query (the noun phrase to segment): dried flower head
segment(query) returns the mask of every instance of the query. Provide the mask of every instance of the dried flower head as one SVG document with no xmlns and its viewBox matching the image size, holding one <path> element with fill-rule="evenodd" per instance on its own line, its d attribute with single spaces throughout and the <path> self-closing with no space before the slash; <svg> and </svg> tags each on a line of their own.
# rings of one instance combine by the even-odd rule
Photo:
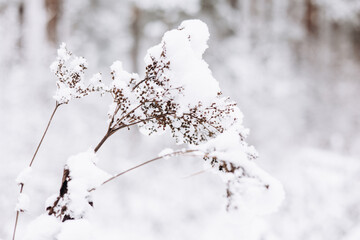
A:
<svg viewBox="0 0 360 240">
<path fill-rule="evenodd" d="M 57 59 L 51 64 L 50 68 L 57 78 L 57 83 L 56 81 L 57 89 L 55 96 L 54 94 L 54 98 L 60 106 L 62 104 L 66 104 L 72 99 L 77 98 L 81 98 L 87 95 L 92 92 L 98 91 L 102 92 L 105 90 L 105 86 L 101 81 L 101 74 L 99 73 L 94 76 L 89 84 L 85 85 L 84 81 L 85 75 L 85 71 L 87 68 L 87 62 L 85 58 L 76 56 L 71 53 L 67 48 L 65 43 L 62 43 L 59 48 L 57 52 Z"/>
</svg>

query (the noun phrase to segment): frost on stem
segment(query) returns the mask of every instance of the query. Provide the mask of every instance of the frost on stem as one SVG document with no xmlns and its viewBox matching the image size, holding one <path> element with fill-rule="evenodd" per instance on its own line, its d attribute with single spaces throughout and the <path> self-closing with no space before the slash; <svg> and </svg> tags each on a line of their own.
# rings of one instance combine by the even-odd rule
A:
<svg viewBox="0 0 360 240">
<path fill-rule="evenodd" d="M 102 93 L 105 91 L 105 86 L 102 82 L 100 73 L 95 74 L 91 79 L 89 84 L 84 84 L 85 72 L 87 68 L 87 62 L 85 58 L 76 56 L 71 53 L 67 48 L 65 43 L 62 43 L 59 48 L 57 52 L 57 59 L 51 64 L 50 68 L 57 78 L 57 90 L 54 98 L 60 106 L 62 104 L 66 104 L 72 99 L 77 98 L 81 98 L 87 95 L 92 92 L 98 91 Z"/>
</svg>

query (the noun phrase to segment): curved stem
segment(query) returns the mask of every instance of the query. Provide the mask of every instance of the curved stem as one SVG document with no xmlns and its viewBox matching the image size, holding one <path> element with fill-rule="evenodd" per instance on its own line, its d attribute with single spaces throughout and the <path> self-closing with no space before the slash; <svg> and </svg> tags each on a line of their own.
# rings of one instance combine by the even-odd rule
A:
<svg viewBox="0 0 360 240">
<path fill-rule="evenodd" d="M 29 167 L 31 167 L 37 154 L 40 147 L 45 137 L 45 135 L 46 135 L 53 118 L 57 110 L 60 105 L 56 101 L 56 105 L 51 116 L 44 132 L 39 143 L 33 156 L 29 165 Z"/>
<path fill-rule="evenodd" d="M 117 174 L 103 182 L 100 186 L 101 186 L 115 179 L 124 174 L 141 167 L 150 163 L 167 157 L 171 157 L 188 154 L 188 153 L 201 152 L 198 150 L 188 150 L 184 151 L 183 150 L 175 152 L 174 152 L 157 157 L 146 161 L 142 163 L 128 169 Z M 95 188 L 93 188 L 89 190 L 90 192 L 95 190 Z"/>
<path fill-rule="evenodd" d="M 29 164 L 29 167 L 32 167 L 33 164 L 36 156 L 44 139 L 51 124 L 53 118 L 58 108 L 61 104 L 60 105 L 57 101 L 56 104 L 56 105 L 51 115 L 47 125 L 44 132 L 36 149 Z M 20 212 L 19 209 L 16 213 L 15 223 L 14 228 L 12 239 L 12 240 L 16 240 L 15 239 L 16 234 L 17 226 Z M 21 184 L 20 190 L 20 194 L 23 192 L 24 184 Z"/>
</svg>

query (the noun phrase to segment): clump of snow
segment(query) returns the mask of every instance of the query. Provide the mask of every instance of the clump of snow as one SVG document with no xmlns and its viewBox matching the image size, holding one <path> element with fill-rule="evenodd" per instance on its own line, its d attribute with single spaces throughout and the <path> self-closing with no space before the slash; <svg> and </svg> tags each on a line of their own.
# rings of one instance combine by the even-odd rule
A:
<svg viewBox="0 0 360 240">
<path fill-rule="evenodd" d="M 71 216 L 77 219 L 82 217 L 91 207 L 89 203 L 91 197 L 88 191 L 99 186 L 106 180 L 112 176 L 96 166 L 97 159 L 96 155 L 92 149 L 89 149 L 88 151 L 76 155 L 69 158 L 67 162 L 66 167 L 70 172 L 69 176 L 71 180 L 68 183 L 68 191 L 67 195 L 68 199 L 68 203 L 67 207 L 71 212 Z"/>
<path fill-rule="evenodd" d="M 115 61 L 110 67 L 111 70 L 115 79 L 119 81 L 127 81 L 131 79 L 132 76 L 133 75 L 127 72 L 123 69 L 123 65 L 121 61 Z"/>
<path fill-rule="evenodd" d="M 205 153 L 206 165 L 212 167 L 213 171 L 221 177 L 227 186 L 226 194 L 227 202 L 227 210 L 235 210 L 243 213 L 259 215 L 266 214 L 276 211 L 284 199 L 284 191 L 280 182 L 258 167 L 253 160 L 257 158 L 257 153 L 254 147 L 248 145 L 244 140 L 244 136 L 247 132 L 246 130 L 233 127 L 204 144 L 192 148 L 197 149 Z"/>
<path fill-rule="evenodd" d="M 83 183 L 86 187 L 87 191 L 92 188 L 95 188 L 101 184 L 105 180 L 111 176 L 107 173 L 96 166 L 98 159 L 93 149 L 89 149 L 88 151 L 72 156 L 68 159 L 66 164 L 67 168 L 70 172 L 70 176 L 72 181 L 76 180 Z"/>
<path fill-rule="evenodd" d="M 189 37 L 190 44 L 193 50 L 199 58 L 201 58 L 203 54 L 208 47 L 207 42 L 210 36 L 209 31 L 205 23 L 199 20 L 186 20 L 181 23 L 178 29 L 182 31 L 184 31 L 185 34 L 189 36 L 188 39 Z"/>
<path fill-rule="evenodd" d="M 80 219 L 86 216 L 92 209 L 92 197 L 90 191 L 101 185 L 106 180 L 112 176 L 96 166 L 98 160 L 92 148 L 87 151 L 70 157 L 67 161 L 65 168 L 69 173 L 65 180 L 67 182 L 66 187 L 66 191 L 63 196 L 60 196 L 54 199 L 53 196 L 47 200 L 46 206 L 50 214 L 53 214 L 61 219 L 65 217 L 73 219 Z"/>
<path fill-rule="evenodd" d="M 32 169 L 31 167 L 29 167 L 25 168 L 23 171 L 22 170 L 19 174 L 16 179 L 16 183 L 19 185 L 21 184 L 25 184 L 27 182 L 31 175 Z"/>
<path fill-rule="evenodd" d="M 281 183 L 266 172 L 261 169 L 255 164 L 252 162 L 248 162 L 248 165 L 242 165 L 244 170 L 235 173 L 227 183 L 227 193 L 229 193 L 227 205 L 228 210 L 235 210 L 241 213 L 256 215 L 262 215 L 271 213 L 277 211 L 284 199 L 284 191 Z"/>
<path fill-rule="evenodd" d="M 78 219 L 77 220 L 67 221 L 62 224 L 62 227 L 60 232 L 56 237 L 57 240 L 78 240 L 82 239 L 91 240 L 96 239 L 92 231 L 93 228 L 87 219 Z"/>
<path fill-rule="evenodd" d="M 24 193 L 20 193 L 18 197 L 18 199 L 15 209 L 15 211 L 23 212 L 28 211 L 30 204 L 30 199 L 28 195 Z"/>
<path fill-rule="evenodd" d="M 25 234 L 24 240 L 47 240 L 51 239 L 62 240 L 77 240 L 84 239 L 89 240 L 96 239 L 92 230 L 93 229 L 89 221 L 85 219 L 79 219 L 65 222 L 61 222 L 59 218 L 55 218 L 54 216 L 50 216 L 46 214 L 42 214 L 34 220 L 28 225 L 27 230 Z"/>
<path fill-rule="evenodd" d="M 218 82 L 214 78 L 206 62 L 202 59 L 202 55 L 208 46 L 207 41 L 209 37 L 207 25 L 199 20 L 188 20 L 181 23 L 179 29 L 169 31 L 164 34 L 161 43 L 149 49 L 144 60 L 146 65 L 151 65 L 155 61 L 171 62 L 169 69 L 165 69 L 162 77 L 166 77 L 170 79 L 173 87 L 184 87 L 184 94 L 178 95 L 176 100 L 182 106 L 193 106 L 200 101 L 205 104 L 211 102 L 217 95 L 220 90 Z"/>
<path fill-rule="evenodd" d="M 55 236 L 60 232 L 61 228 L 61 221 L 57 218 L 50 216 L 46 214 L 42 214 L 34 220 L 28 225 L 24 240 L 43 240 L 56 239 Z"/>
</svg>

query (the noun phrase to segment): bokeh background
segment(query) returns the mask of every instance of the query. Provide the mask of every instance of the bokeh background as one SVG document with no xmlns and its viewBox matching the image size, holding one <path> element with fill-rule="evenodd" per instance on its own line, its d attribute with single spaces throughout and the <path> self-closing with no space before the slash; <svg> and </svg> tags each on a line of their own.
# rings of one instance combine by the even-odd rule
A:
<svg viewBox="0 0 360 240">
<path fill-rule="evenodd" d="M 224 186 L 220 179 L 208 172 L 188 177 L 204 168 L 201 161 L 192 159 L 175 159 L 158 162 L 123 176 L 95 193 L 95 211 L 91 221 L 97 236 L 101 239 L 250 239 L 258 240 L 293 239 L 360 240 L 360 1 L 356 0 L 81 0 L 0 0 L 0 239 L 10 239 L 15 217 L 14 209 L 18 192 L 15 180 L 17 175 L 28 163 L 45 127 L 54 105 L 55 79 L 50 72 L 49 65 L 55 58 L 58 44 L 66 41 L 69 49 L 77 55 L 84 56 L 89 62 L 89 74 L 99 71 L 109 77 L 109 66 L 116 60 L 121 60 L 128 72 L 144 73 L 143 58 L 148 48 L 160 42 L 163 32 L 178 26 L 183 20 L 197 18 L 207 23 L 211 34 L 209 48 L 204 56 L 225 94 L 237 101 L 245 116 L 245 126 L 252 129 L 248 142 L 256 147 L 260 154 L 259 165 L 283 183 L 287 198 L 277 213 L 266 216 L 246 216 L 226 213 L 223 204 Z M 44 212 L 44 203 L 47 197 L 57 192 L 61 181 L 63 165 L 68 157 L 96 145 L 105 133 L 108 107 L 112 99 L 93 96 L 61 106 L 35 161 L 33 177 L 25 189 L 31 200 L 30 211 L 20 217 L 18 237 L 23 236 L 30 221 Z M 165 147 L 175 147 L 174 142 L 167 136 L 142 136 L 135 127 L 130 131 L 125 130 L 111 137 L 99 152 L 100 166 L 111 173 L 115 173 L 155 156 Z"/>
</svg>

